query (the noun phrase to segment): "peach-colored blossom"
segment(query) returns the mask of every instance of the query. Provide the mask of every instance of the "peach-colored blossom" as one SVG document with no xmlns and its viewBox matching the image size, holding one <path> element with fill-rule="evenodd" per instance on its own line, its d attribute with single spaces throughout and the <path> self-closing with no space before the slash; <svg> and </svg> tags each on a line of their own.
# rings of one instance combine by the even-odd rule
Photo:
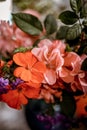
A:
<svg viewBox="0 0 87 130">
<path fill-rule="evenodd" d="M 73 52 L 67 52 L 64 57 L 64 64 L 60 70 L 59 71 L 59 77 L 61 77 L 61 78 L 64 82 L 69 83 L 73 81 L 75 76 L 77 75 L 80 70 L 81 66 L 81 60 L 80 56 Z"/>
<path fill-rule="evenodd" d="M 78 76 L 75 76 L 74 80 L 71 84 L 71 87 L 75 92 L 77 89 L 83 91 L 86 95 L 87 93 L 87 72 L 82 70 L 80 70 L 78 74 L 76 75 Z M 82 63 L 85 59 L 86 57 L 87 59 L 87 54 L 86 56 L 85 54 L 81 56 L 81 65 Z"/>
<path fill-rule="evenodd" d="M 46 82 L 51 85 L 55 83 L 56 81 L 57 75 L 57 71 L 63 66 L 64 62 L 64 60 L 62 56 L 63 56 L 64 48 L 65 50 L 65 44 L 64 46 L 63 42 L 57 40 L 53 41 L 51 41 L 48 39 L 44 39 L 43 41 L 42 39 L 38 45 L 38 47 L 33 49 L 32 52 L 39 60 L 44 62 L 46 65 L 48 69 L 47 70 L 45 74 L 44 75 Z"/>
</svg>

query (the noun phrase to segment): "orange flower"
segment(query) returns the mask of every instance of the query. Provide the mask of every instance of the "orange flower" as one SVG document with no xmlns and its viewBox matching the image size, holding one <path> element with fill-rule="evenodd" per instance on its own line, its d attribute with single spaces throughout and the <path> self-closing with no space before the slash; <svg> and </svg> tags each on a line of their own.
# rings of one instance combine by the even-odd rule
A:
<svg viewBox="0 0 87 130">
<path fill-rule="evenodd" d="M 76 109 L 75 116 L 78 117 L 87 116 L 87 95 L 84 95 L 76 97 L 75 96 L 76 100 Z"/>
<path fill-rule="evenodd" d="M 43 62 L 39 62 L 35 56 L 30 52 L 27 52 L 23 53 L 16 53 L 13 57 L 14 62 L 21 67 L 17 67 L 14 71 L 14 75 L 17 77 L 19 77 L 23 80 L 26 81 L 30 82 L 28 81 L 36 83 L 41 83 L 43 80 L 44 76 L 43 75 L 46 70 L 46 67 L 44 63 Z"/>
<path fill-rule="evenodd" d="M 8 105 L 9 106 L 16 109 L 21 109 L 21 105 L 24 105 L 28 103 L 28 99 L 26 98 L 37 98 L 39 95 L 40 88 L 34 88 L 30 86 L 25 83 L 22 83 L 18 85 L 16 90 L 9 90 L 8 93 L 4 94 L 1 95 L 1 101 L 6 102 Z"/>
</svg>

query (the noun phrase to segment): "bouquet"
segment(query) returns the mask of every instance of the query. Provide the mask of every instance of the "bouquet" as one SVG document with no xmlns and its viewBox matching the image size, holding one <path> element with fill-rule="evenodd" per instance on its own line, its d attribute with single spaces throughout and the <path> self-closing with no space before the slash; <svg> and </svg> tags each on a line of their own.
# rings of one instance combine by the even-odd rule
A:
<svg viewBox="0 0 87 130">
<path fill-rule="evenodd" d="M 3 21 L 0 22 L 0 52 L 1 56 L 0 61 L 0 101 L 7 103 L 11 107 L 17 109 L 21 109 L 22 106 L 27 104 L 29 101 L 34 100 L 41 101 L 40 103 L 44 104 L 45 108 L 36 116 L 41 122 L 48 121 L 52 126 L 49 126 L 49 130 L 54 125 L 61 121 L 67 128 L 71 128 L 77 123 L 79 128 L 80 124 L 83 128 L 84 123 L 87 127 L 87 123 L 86 123 L 81 120 L 86 119 L 87 121 L 87 12 L 86 8 L 87 6 L 87 2 L 83 2 L 80 0 L 70 0 L 70 5 L 72 10 L 68 10 L 63 12 L 59 15 L 57 20 L 52 14 L 48 14 L 44 20 L 45 21 L 41 21 L 41 16 L 34 11 L 18 13 L 12 14 L 13 22 L 11 25 L 7 22 Z M 61 20 L 61 26 L 58 25 L 58 20 Z"/>
</svg>

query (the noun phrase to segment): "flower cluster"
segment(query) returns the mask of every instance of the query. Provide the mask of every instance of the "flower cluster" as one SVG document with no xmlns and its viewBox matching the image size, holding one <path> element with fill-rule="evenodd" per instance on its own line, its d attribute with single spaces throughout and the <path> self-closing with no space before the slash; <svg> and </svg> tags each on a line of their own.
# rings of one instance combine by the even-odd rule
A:
<svg viewBox="0 0 87 130">
<path fill-rule="evenodd" d="M 59 38 L 61 33 L 61 29 L 57 30 L 57 23 L 55 19 L 52 15 L 48 15 L 44 21 L 44 26 L 40 21 L 40 14 L 37 19 L 36 13 L 28 13 L 21 13 L 13 14 L 13 18 L 15 22 L 11 25 L 10 25 L 4 21 L 0 21 L 0 51 L 1 55 L 0 66 L 0 101 L 7 103 L 11 107 L 16 109 L 20 109 L 22 105 L 27 104 L 29 99 L 38 99 L 36 100 L 44 99 L 46 103 L 52 103 L 53 105 L 60 104 L 61 110 L 64 114 L 69 115 L 73 115 L 77 117 L 83 116 L 87 116 L 87 45 L 86 32 L 84 31 L 86 24 L 83 28 L 73 23 L 78 22 L 75 20 L 70 23 L 74 25 L 66 28 L 65 25 L 62 29 L 66 31 L 67 29 L 67 36 L 65 39 L 65 31 L 63 34 L 63 39 Z M 70 20 L 66 22 L 66 17 L 64 17 L 73 13 L 73 17 L 77 15 L 73 12 L 67 11 L 62 13 L 59 17 L 62 21 L 69 24 Z M 71 0 L 72 10 L 75 3 L 73 3 Z M 72 40 L 74 44 L 77 40 L 77 44 L 71 45 Z M 69 34 L 70 30 L 71 29 L 73 35 Z M 57 32 L 55 39 L 55 32 Z M 67 104 L 68 106 L 70 108 L 67 108 Z M 74 31 L 77 31 L 75 34 Z M 79 39 L 78 37 L 79 34 Z"/>
</svg>

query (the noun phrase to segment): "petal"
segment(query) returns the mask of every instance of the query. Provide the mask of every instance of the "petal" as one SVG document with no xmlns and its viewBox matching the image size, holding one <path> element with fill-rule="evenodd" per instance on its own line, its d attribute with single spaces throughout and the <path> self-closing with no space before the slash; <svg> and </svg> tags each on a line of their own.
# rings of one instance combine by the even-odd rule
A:
<svg viewBox="0 0 87 130">
<path fill-rule="evenodd" d="M 35 83 L 41 83 L 42 82 L 44 77 L 42 73 L 37 71 L 34 69 L 32 69 L 31 74 L 32 74 L 31 77 L 31 81 Z"/>
<path fill-rule="evenodd" d="M 84 117 L 85 116 L 86 117 L 87 116 L 87 112 L 85 108 L 87 107 L 87 95 L 83 96 L 85 95 L 81 96 L 80 95 L 78 100 L 77 98 L 76 106 L 76 110 L 75 115 L 78 117 Z"/>
<path fill-rule="evenodd" d="M 79 57 L 80 56 L 73 52 L 68 52 L 65 58 L 64 59 L 64 65 L 67 67 L 71 68 L 71 73 L 72 75 L 76 75 L 80 69 L 81 65 L 81 58 Z"/>
<path fill-rule="evenodd" d="M 50 66 L 53 66 L 55 70 L 56 69 L 58 71 L 64 63 L 64 60 L 61 55 L 59 50 L 58 49 L 54 49 L 51 54 L 49 58 L 49 62 Z"/>
<path fill-rule="evenodd" d="M 16 53 L 13 57 L 14 62 L 18 65 L 25 67 L 30 67 L 31 68 L 33 64 L 35 64 L 37 60 L 36 57 L 33 56 L 31 52 L 27 52 L 23 53 Z"/>
<path fill-rule="evenodd" d="M 56 80 L 56 75 L 55 71 L 51 70 L 53 69 L 49 69 L 45 72 L 44 76 L 46 81 L 49 85 L 51 85 L 55 84 Z"/>
<path fill-rule="evenodd" d="M 31 79 L 31 74 L 30 70 L 28 70 L 22 67 L 19 67 L 14 70 L 14 74 L 16 77 L 20 77 L 22 80 L 26 81 L 30 81 Z"/>
<path fill-rule="evenodd" d="M 13 61 L 18 65 L 25 67 L 27 66 L 27 64 L 24 53 L 16 53 L 13 57 Z"/>
<path fill-rule="evenodd" d="M 33 71 L 34 69 L 38 71 L 38 72 L 45 73 L 46 69 L 46 67 L 44 63 L 42 62 L 37 62 L 33 67 Z"/>
<path fill-rule="evenodd" d="M 24 105 L 28 103 L 28 101 L 22 93 L 20 93 L 16 90 L 10 90 L 7 94 L 3 94 L 2 97 L 2 101 L 6 102 L 8 105 L 9 106 L 16 109 L 21 109 L 21 105 L 24 104 Z"/>
<path fill-rule="evenodd" d="M 23 90 L 25 91 L 23 92 L 26 97 L 31 98 L 38 98 L 40 90 L 40 88 L 36 88 L 28 86 L 25 86 L 27 87 Z"/>
<path fill-rule="evenodd" d="M 74 76 L 70 75 L 70 71 L 67 69 L 63 67 L 60 71 L 59 69 L 59 77 L 61 77 L 61 78 L 64 82 L 69 83 L 73 81 L 74 80 Z"/>
<path fill-rule="evenodd" d="M 41 84 L 39 83 L 35 83 L 31 81 L 30 81 L 26 83 L 27 85 L 32 87 L 35 88 L 40 88 L 41 86 Z"/>
</svg>

